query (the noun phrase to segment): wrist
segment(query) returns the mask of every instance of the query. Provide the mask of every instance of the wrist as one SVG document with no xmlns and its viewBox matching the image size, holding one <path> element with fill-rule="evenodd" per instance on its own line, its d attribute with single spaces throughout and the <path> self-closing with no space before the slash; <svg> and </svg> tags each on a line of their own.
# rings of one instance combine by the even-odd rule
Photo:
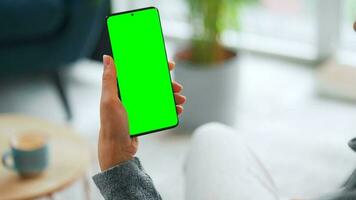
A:
<svg viewBox="0 0 356 200">
<path fill-rule="evenodd" d="M 103 143 L 99 149 L 99 162 L 101 170 L 102 171 L 104 171 L 115 166 L 119 165 L 132 159 L 133 159 L 133 156 L 125 153 L 125 152 L 120 150 L 119 147 L 118 147 L 114 145 L 110 145 L 110 142 L 106 143 Z"/>
<path fill-rule="evenodd" d="M 105 159 L 101 162 L 100 163 L 100 167 L 101 171 L 105 171 L 116 166 L 118 166 L 133 159 L 133 157 L 126 157 L 128 158 L 115 159 L 105 160 Z"/>
</svg>

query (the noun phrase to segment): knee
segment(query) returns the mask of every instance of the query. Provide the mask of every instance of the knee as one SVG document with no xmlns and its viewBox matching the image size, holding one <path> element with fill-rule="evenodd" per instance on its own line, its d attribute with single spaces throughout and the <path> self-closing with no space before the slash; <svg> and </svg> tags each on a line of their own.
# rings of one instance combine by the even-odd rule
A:
<svg viewBox="0 0 356 200">
<path fill-rule="evenodd" d="M 223 154 L 234 154 L 234 152 L 238 151 L 242 152 L 246 145 L 243 138 L 241 133 L 226 125 L 217 122 L 213 122 L 204 125 L 196 129 L 193 134 L 190 147 L 190 150 L 187 157 L 194 159 L 203 159 L 216 156 L 217 158 Z"/>
<path fill-rule="evenodd" d="M 224 124 L 217 122 L 210 122 L 199 127 L 194 131 L 192 139 L 192 143 L 196 145 L 201 143 L 212 142 L 216 143 L 220 141 L 228 140 L 232 138 L 237 139 L 239 134 L 237 133 L 239 132 L 230 127 Z"/>
</svg>

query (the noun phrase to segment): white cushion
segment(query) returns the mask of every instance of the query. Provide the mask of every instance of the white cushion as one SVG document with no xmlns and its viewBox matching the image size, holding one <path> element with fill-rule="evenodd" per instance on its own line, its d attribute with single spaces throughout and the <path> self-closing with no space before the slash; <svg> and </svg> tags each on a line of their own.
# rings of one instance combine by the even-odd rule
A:
<svg viewBox="0 0 356 200">
<path fill-rule="evenodd" d="M 185 178 L 186 200 L 274 200 L 279 199 L 277 195 L 276 188 L 270 176 L 255 155 L 244 142 L 242 136 L 232 129 L 224 125 L 217 123 L 209 123 L 197 129 L 194 133 L 190 150 L 187 157 L 185 165 Z"/>
</svg>

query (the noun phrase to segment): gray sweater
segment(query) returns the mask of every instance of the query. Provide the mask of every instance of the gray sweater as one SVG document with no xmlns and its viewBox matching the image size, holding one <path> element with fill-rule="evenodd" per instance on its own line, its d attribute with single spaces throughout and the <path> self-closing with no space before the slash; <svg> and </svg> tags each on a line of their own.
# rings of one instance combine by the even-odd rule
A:
<svg viewBox="0 0 356 200">
<path fill-rule="evenodd" d="M 135 158 L 131 160 L 114 167 L 108 170 L 98 174 L 93 177 L 95 183 L 99 189 L 101 193 L 106 200 L 162 200 L 161 196 L 155 188 L 152 180 L 149 176 L 144 170 L 138 158 Z M 325 196 L 317 199 L 318 200 L 356 200 L 356 170 L 350 177 L 342 188 L 340 192 Z"/>
<path fill-rule="evenodd" d="M 98 174 L 93 177 L 95 183 L 99 189 L 101 193 L 106 200 L 162 200 L 160 195 L 155 188 L 152 180 L 149 176 L 144 170 L 138 158 L 135 158 L 131 160 L 114 167 L 108 170 Z"/>
</svg>

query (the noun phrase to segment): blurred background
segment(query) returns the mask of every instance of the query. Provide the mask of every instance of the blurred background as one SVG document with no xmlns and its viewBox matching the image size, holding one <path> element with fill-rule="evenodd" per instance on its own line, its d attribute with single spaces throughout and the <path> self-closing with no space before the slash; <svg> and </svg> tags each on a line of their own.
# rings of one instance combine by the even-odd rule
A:
<svg viewBox="0 0 356 200">
<path fill-rule="evenodd" d="M 228 125 L 245 136 L 246 141 L 265 164 L 275 181 L 280 196 L 309 198 L 336 190 L 356 166 L 356 156 L 347 146 L 347 142 L 356 135 L 356 35 L 353 30 L 353 23 L 356 19 L 356 2 L 352 0 L 262 0 L 120 0 L 80 0 L 70 1 L 58 0 L 29 2 L 2 0 L 0 6 L 0 113 L 22 115 L 44 119 L 50 122 L 69 125 L 91 144 L 92 165 L 88 170 L 88 177 L 98 172 L 96 156 L 96 145 L 99 126 L 99 104 L 102 68 L 101 59 L 103 53 L 111 54 L 105 26 L 105 16 L 111 13 L 155 5 L 159 10 L 169 59 L 177 62 L 173 77 L 183 84 L 187 101 L 180 128 L 142 137 L 138 155 L 155 182 L 164 199 L 184 199 L 184 180 L 183 165 L 194 129 L 208 122 L 217 121 Z M 81 193 L 81 182 L 77 183 L 53 195 L 59 199 L 86 199 Z M 94 184 L 90 183 L 92 199 L 101 198 Z"/>
</svg>

